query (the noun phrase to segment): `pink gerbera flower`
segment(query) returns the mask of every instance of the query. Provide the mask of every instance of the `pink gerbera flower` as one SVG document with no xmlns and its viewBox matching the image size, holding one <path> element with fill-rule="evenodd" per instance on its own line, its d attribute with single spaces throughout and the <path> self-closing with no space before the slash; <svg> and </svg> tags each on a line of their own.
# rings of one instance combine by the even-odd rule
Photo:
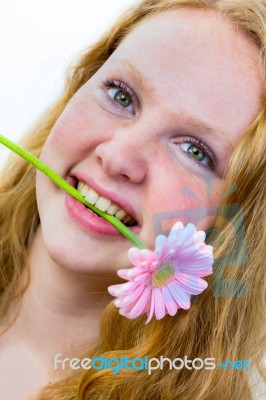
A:
<svg viewBox="0 0 266 400">
<path fill-rule="evenodd" d="M 167 314 L 174 316 L 179 308 L 189 309 L 191 304 L 190 299 L 191 295 L 196 295 L 203 292 L 208 285 L 202 277 L 212 274 L 212 267 L 213 261 L 212 246 L 206 245 L 204 241 L 206 236 L 203 231 L 197 231 L 195 226 L 189 223 L 185 228 L 181 222 L 177 222 L 172 228 L 168 237 L 161 235 L 157 236 L 155 244 L 155 250 L 141 249 L 134 247 L 129 249 L 128 256 L 134 267 L 129 269 L 121 269 L 116 272 L 122 278 L 128 280 L 128 282 L 111 286 L 108 289 L 109 293 L 117 298 L 114 303 L 119 309 L 120 314 L 128 318 L 133 319 L 146 313 L 148 317 L 146 323 L 150 322 L 151 318 L 154 316 L 158 319 L 162 318 Z"/>
</svg>

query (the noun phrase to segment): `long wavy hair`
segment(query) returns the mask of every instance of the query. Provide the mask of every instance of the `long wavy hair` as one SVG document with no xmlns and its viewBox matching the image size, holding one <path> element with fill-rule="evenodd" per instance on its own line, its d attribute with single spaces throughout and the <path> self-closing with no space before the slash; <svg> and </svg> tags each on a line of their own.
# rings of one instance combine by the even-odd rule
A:
<svg viewBox="0 0 266 400">
<path fill-rule="evenodd" d="M 172 359 L 186 356 L 190 359 L 212 357 L 217 361 L 236 360 L 249 360 L 265 380 L 266 376 L 262 361 L 265 350 L 265 319 L 266 299 L 265 281 L 266 237 L 265 223 L 266 209 L 265 160 L 266 106 L 265 93 L 266 71 L 266 0 L 144 0 L 130 9 L 93 45 L 84 51 L 68 71 L 64 93 L 61 97 L 40 119 L 21 143 L 27 149 L 38 156 L 54 124 L 68 102 L 80 87 L 99 69 L 127 35 L 138 23 L 148 16 L 178 7 L 192 7 L 216 10 L 231 19 L 260 49 L 260 60 L 264 93 L 260 112 L 231 154 L 225 178 L 225 189 L 229 194 L 221 204 L 215 227 L 207 241 L 214 246 L 214 275 L 208 278 L 209 286 L 192 305 L 189 311 L 179 310 L 175 317 L 166 316 L 161 320 L 153 319 L 148 325 L 144 324 L 146 317 L 130 320 L 121 316 L 112 302 L 105 308 L 100 321 L 100 333 L 98 341 L 85 351 L 83 356 L 91 358 L 102 356 L 119 358 L 125 356 L 129 359 L 146 356 L 159 358 L 163 356 Z M 216 368 L 212 370 L 165 369 L 155 370 L 149 377 L 146 371 L 124 369 L 114 376 L 111 369 L 69 371 L 68 376 L 43 388 L 38 395 L 38 400 L 107 400 L 124 399 L 183 400 L 252 399 L 251 386 L 246 370 Z M 20 299 L 29 282 L 28 250 L 40 222 L 36 203 L 35 186 L 35 168 L 12 155 L 1 172 L 0 189 L 0 319 L 5 320 L 12 304 Z M 232 184 L 237 185 L 237 190 L 232 193 Z"/>
</svg>

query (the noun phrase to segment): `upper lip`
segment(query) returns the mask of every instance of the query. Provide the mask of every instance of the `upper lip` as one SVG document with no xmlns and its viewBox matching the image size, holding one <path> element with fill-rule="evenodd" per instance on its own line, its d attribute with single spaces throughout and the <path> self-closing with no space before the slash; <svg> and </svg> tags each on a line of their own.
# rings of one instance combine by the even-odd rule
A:
<svg viewBox="0 0 266 400">
<path fill-rule="evenodd" d="M 138 224 L 140 225 L 138 216 L 136 211 L 135 210 L 127 200 L 123 198 L 118 194 L 112 191 L 103 188 L 91 177 L 81 172 L 75 172 L 72 176 L 85 183 L 91 188 L 96 191 L 99 195 L 108 199 L 115 203 L 121 208 L 130 216 L 135 219 Z"/>
</svg>

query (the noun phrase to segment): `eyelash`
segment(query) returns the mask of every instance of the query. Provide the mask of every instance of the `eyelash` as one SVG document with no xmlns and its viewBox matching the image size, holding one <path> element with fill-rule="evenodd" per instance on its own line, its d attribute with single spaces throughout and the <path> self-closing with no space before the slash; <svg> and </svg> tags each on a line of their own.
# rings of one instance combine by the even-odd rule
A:
<svg viewBox="0 0 266 400">
<path fill-rule="evenodd" d="M 200 140 L 192 137 L 184 137 L 183 143 L 191 143 L 196 145 L 203 151 L 204 151 L 211 165 L 206 165 L 202 163 L 186 153 L 186 151 L 182 150 L 192 161 L 204 168 L 216 170 L 217 166 L 216 160 L 212 152 L 207 145 Z M 101 83 L 103 89 L 110 88 L 115 88 L 119 89 L 123 91 L 128 95 L 129 95 L 133 105 L 136 103 L 137 99 L 135 92 L 122 81 L 109 79 Z M 116 107 L 120 109 L 126 108 L 122 106 L 107 94 L 107 98 L 110 103 Z"/>
<path fill-rule="evenodd" d="M 116 80 L 107 80 L 101 83 L 104 89 L 109 88 L 116 88 L 121 90 L 125 92 L 131 98 L 133 106 L 136 102 L 136 95 L 133 90 L 124 83 L 124 82 Z M 111 101 L 111 104 L 120 109 L 124 109 L 126 108 L 122 106 L 113 99 L 107 94 L 107 98 L 110 103 Z"/>
<path fill-rule="evenodd" d="M 182 149 L 183 152 L 188 155 L 189 158 L 193 160 L 192 161 L 204 168 L 210 169 L 208 168 L 210 168 L 214 170 L 217 168 L 217 165 L 215 157 L 212 152 L 207 145 L 200 140 L 192 137 L 184 137 L 183 139 L 183 143 L 191 143 L 196 145 L 203 151 L 204 151 L 210 163 L 210 165 L 206 165 L 202 163 L 196 159 L 186 153 L 186 151 Z"/>
</svg>

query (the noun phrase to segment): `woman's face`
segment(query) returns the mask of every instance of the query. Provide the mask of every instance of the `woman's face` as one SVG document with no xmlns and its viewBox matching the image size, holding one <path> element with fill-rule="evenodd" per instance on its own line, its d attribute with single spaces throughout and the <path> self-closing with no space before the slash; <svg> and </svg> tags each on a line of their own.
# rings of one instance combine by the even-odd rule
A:
<svg viewBox="0 0 266 400">
<path fill-rule="evenodd" d="M 212 11 L 194 10 L 172 10 L 149 18 L 142 22 L 126 37 L 118 48 L 97 72 L 73 97 L 56 123 L 42 151 L 40 158 L 74 186 L 78 180 L 85 183 L 98 194 L 90 192 L 91 199 L 98 195 L 104 197 L 103 206 L 117 205 L 137 221 L 138 226 L 132 228 L 136 234 L 149 248 L 153 248 L 155 235 L 153 221 L 154 216 L 159 213 L 175 211 L 184 211 L 183 221 L 198 223 L 194 219 L 195 209 L 206 210 L 197 227 L 207 230 L 213 222 L 213 206 L 223 191 L 225 171 L 229 154 L 258 113 L 261 101 L 260 96 L 261 83 L 258 69 L 259 51 L 232 23 Z M 118 269 L 128 267 L 127 250 L 134 245 L 97 217 L 69 197 L 42 174 L 37 173 L 37 198 L 45 247 L 50 257 L 59 264 L 81 273 L 112 274 Z M 177 219 L 164 221 L 162 229 L 169 229 Z"/>
</svg>

